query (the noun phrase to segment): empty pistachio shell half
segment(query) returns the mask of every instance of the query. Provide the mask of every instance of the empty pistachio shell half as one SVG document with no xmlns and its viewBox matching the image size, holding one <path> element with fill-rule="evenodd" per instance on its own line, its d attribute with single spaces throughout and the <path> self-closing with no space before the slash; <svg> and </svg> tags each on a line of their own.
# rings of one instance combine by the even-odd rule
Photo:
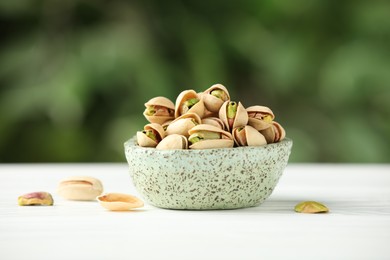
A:
<svg viewBox="0 0 390 260">
<path fill-rule="evenodd" d="M 51 194 L 47 192 L 32 192 L 19 196 L 18 199 L 18 204 L 21 206 L 37 206 L 35 205 L 44 206 L 52 206 L 54 202 Z"/>
<path fill-rule="evenodd" d="M 151 123 L 155 123 L 162 124 L 165 122 L 174 118 L 174 111 L 175 107 L 173 102 L 167 98 L 159 96 L 151 99 L 147 102 L 145 104 L 146 109 L 145 110 L 143 114 L 147 120 Z"/>
<path fill-rule="evenodd" d="M 96 196 L 100 195 L 103 191 L 103 186 L 100 180 L 96 178 L 87 176 L 72 176 L 62 179 L 58 186 L 57 193 L 62 197 L 69 200 L 80 200 L 82 201 L 95 200 Z"/>
<path fill-rule="evenodd" d="M 318 202 L 314 201 L 306 201 L 299 203 L 294 207 L 295 211 L 299 213 L 327 213 L 329 210 L 326 206 Z"/>
<path fill-rule="evenodd" d="M 136 197 L 128 194 L 118 193 L 107 193 L 96 198 L 103 207 L 109 210 L 116 211 L 124 211 L 131 210 L 137 208 L 143 207 L 144 205 L 143 201 Z"/>
<path fill-rule="evenodd" d="M 185 90 L 180 93 L 176 100 L 175 105 L 175 118 L 179 117 L 180 116 L 189 112 L 192 112 L 198 114 L 201 119 L 204 115 L 205 109 L 203 99 L 193 90 Z"/>
</svg>

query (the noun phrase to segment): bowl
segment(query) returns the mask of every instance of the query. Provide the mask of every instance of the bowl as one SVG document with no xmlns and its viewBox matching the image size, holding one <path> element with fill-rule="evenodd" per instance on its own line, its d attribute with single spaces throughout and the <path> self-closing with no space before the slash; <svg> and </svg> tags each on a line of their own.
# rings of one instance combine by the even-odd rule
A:
<svg viewBox="0 0 390 260">
<path fill-rule="evenodd" d="M 292 140 L 287 138 L 279 142 L 257 147 L 242 147 L 195 150 L 158 150 L 154 148 L 147 148 L 138 146 L 135 137 L 124 143 L 126 157 L 129 167 L 130 176 L 137 191 L 148 203 L 157 207 L 171 209 L 209 210 L 214 209 L 231 209 L 257 206 L 270 196 L 278 182 L 287 164 L 292 146 Z"/>
</svg>

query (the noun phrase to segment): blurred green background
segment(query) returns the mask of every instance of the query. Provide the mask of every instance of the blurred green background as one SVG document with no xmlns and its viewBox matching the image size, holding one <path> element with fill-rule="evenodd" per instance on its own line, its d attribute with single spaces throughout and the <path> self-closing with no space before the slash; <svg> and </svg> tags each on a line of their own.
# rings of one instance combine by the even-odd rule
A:
<svg viewBox="0 0 390 260">
<path fill-rule="evenodd" d="M 276 120 L 284 126 L 288 136 L 295 141 L 290 162 L 357 162 L 390 163 L 390 1 L 265 0 L 261 1 L 206 1 L 152 0 L 140 1 L 26 0 L 26 1 L 0 1 L 0 162 L 124 162 L 123 142 L 132 136 L 147 123 L 143 117 L 144 103 L 152 97 L 162 95 L 174 100 L 180 91 L 187 89 L 204 90 L 215 83 L 222 83 L 228 88 L 233 100 L 240 101 L 246 106 L 259 104 L 271 107 L 276 115 Z"/>
</svg>

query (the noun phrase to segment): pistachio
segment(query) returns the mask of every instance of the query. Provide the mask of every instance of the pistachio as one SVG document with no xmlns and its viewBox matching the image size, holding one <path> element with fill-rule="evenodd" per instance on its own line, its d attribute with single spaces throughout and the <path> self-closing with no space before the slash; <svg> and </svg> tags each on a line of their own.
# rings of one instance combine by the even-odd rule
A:
<svg viewBox="0 0 390 260">
<path fill-rule="evenodd" d="M 204 103 L 201 97 L 193 90 L 185 90 L 180 93 L 176 100 L 175 105 L 175 118 L 177 118 L 186 113 L 191 112 L 198 114 L 201 119 L 204 115 L 205 111 Z"/>
<path fill-rule="evenodd" d="M 187 138 L 183 135 L 175 134 L 171 134 L 173 135 L 169 135 L 162 140 L 156 147 L 156 149 L 163 150 L 183 149 L 187 149 L 188 147 L 188 143 Z"/>
<path fill-rule="evenodd" d="M 299 203 L 295 206 L 294 210 L 299 213 L 327 213 L 329 210 L 326 206 L 318 202 L 314 201 L 306 201 Z"/>
<path fill-rule="evenodd" d="M 189 137 L 189 142 L 192 144 L 188 147 L 191 149 L 200 149 L 223 148 L 230 148 L 234 146 L 234 142 L 230 133 L 212 125 L 201 124 L 192 128 L 189 132 L 190 136 Z"/>
<path fill-rule="evenodd" d="M 22 195 L 18 197 L 18 204 L 21 206 L 33 206 L 37 205 L 52 206 L 54 202 L 51 194 L 47 192 L 43 192 L 41 191 L 39 192 L 33 192 Z"/>
<path fill-rule="evenodd" d="M 57 191 L 59 195 L 66 199 L 71 200 L 94 200 L 99 195 L 103 192 L 103 186 L 100 180 L 92 177 L 84 176 L 72 176 L 74 177 L 69 177 L 62 180 L 59 184 Z"/>
<path fill-rule="evenodd" d="M 224 102 L 230 100 L 230 96 L 226 87 L 220 84 L 215 84 L 203 92 L 203 98 L 206 109 L 213 113 L 217 113 Z"/>
<path fill-rule="evenodd" d="M 140 146 L 145 147 L 156 147 L 159 142 L 165 137 L 165 131 L 161 125 L 156 123 L 152 123 L 145 125 L 143 131 L 138 131 L 137 134 L 137 141 Z"/>
<path fill-rule="evenodd" d="M 146 108 L 143 114 L 144 114 L 145 118 L 151 123 L 155 123 L 162 124 L 165 122 L 174 118 L 174 110 L 175 108 L 173 102 L 167 98 L 159 96 L 151 99 L 147 102 L 144 104 Z"/>
<path fill-rule="evenodd" d="M 128 194 L 118 193 L 108 193 L 97 197 L 97 199 L 101 205 L 105 208 L 109 210 L 116 211 L 122 211 L 131 210 L 135 208 L 143 207 L 144 205 L 143 201 L 136 197 Z"/>
<path fill-rule="evenodd" d="M 241 102 L 229 101 L 225 101 L 221 107 L 219 111 L 219 117 L 223 122 L 224 123 L 227 130 L 230 131 L 235 128 L 238 127 L 247 125 L 248 121 L 248 114 Z"/>
</svg>

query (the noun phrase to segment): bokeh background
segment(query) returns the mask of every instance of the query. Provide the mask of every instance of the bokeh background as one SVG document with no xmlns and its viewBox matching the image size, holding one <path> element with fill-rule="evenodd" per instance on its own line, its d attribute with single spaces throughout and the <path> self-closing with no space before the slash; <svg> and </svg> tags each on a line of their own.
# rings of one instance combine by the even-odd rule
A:
<svg viewBox="0 0 390 260">
<path fill-rule="evenodd" d="M 390 2 L 357 0 L 332 1 L 316 0 L 210 1 L 148 0 L 142 1 L 34 0 L 0 1 L 0 162 L 124 162 L 123 142 L 133 136 L 146 122 L 142 115 L 145 102 L 153 97 L 162 95 L 174 100 L 180 91 L 187 89 L 204 90 L 215 83 L 222 83 L 229 89 L 233 100 L 240 101 L 246 106 L 259 104 L 271 107 L 290 138 L 295 140 L 290 162 L 341 162 L 390 163 Z"/>
</svg>

